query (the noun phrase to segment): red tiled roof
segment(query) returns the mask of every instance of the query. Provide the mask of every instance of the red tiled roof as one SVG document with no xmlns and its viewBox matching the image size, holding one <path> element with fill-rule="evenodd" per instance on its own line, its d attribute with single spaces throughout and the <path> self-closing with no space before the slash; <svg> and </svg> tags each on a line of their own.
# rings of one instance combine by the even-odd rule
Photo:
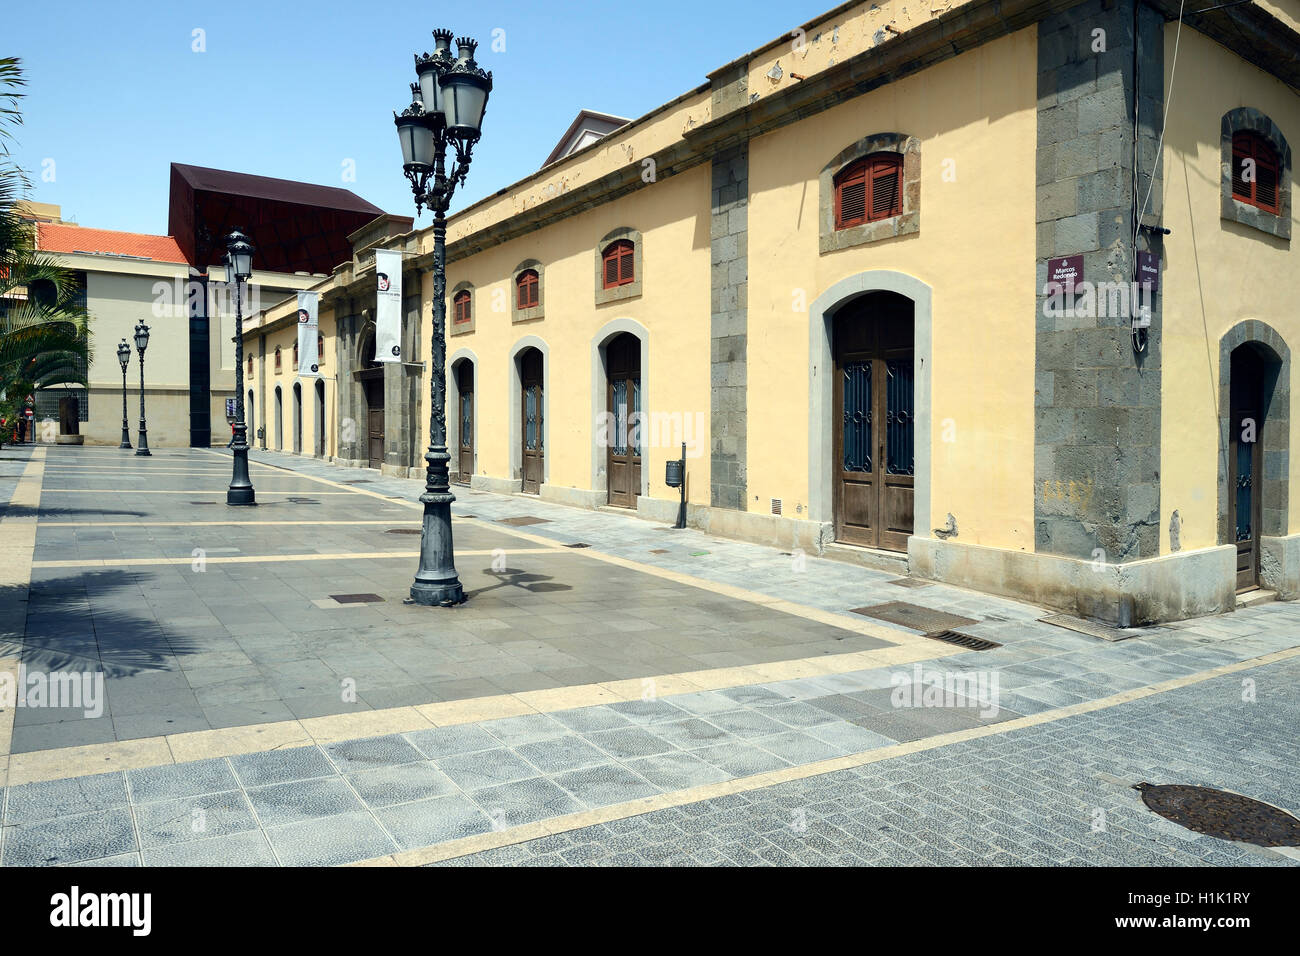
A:
<svg viewBox="0 0 1300 956">
<path fill-rule="evenodd" d="M 37 223 L 38 236 L 37 243 L 38 249 L 48 252 L 106 254 L 137 257 L 172 263 L 183 263 L 185 259 L 177 242 L 171 237 L 88 228 L 70 224 L 48 223 Z"/>
</svg>

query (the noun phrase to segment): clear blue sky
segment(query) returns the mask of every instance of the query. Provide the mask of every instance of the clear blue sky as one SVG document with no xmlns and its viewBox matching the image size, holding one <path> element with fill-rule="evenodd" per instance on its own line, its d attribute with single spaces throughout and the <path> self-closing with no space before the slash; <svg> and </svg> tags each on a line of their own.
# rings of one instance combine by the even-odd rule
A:
<svg viewBox="0 0 1300 956">
<path fill-rule="evenodd" d="M 495 84 L 470 176 L 454 207 L 461 207 L 536 171 L 581 107 L 636 118 L 706 80 L 705 73 L 831 9 L 836 0 L 661 0 L 650 2 L 479 0 L 464 5 L 330 0 L 293 4 L 272 0 L 204 3 L 50 0 L 10 5 L 4 15 L 0 54 L 21 56 L 28 83 L 16 159 L 33 175 L 33 200 L 61 204 L 64 216 L 86 226 L 154 233 L 167 232 L 168 163 L 179 162 L 348 188 L 389 212 L 414 214 L 391 115 L 408 104 L 414 52 L 432 49 L 431 29 L 442 26 L 479 39 L 478 61 L 493 72 Z M 194 29 L 205 30 L 206 53 L 192 52 Z M 493 30 L 504 30 L 505 51 L 492 52 Z M 355 182 L 343 182 L 344 160 L 355 160 Z M 42 181 L 48 159 L 53 159 L 54 182 Z"/>
</svg>

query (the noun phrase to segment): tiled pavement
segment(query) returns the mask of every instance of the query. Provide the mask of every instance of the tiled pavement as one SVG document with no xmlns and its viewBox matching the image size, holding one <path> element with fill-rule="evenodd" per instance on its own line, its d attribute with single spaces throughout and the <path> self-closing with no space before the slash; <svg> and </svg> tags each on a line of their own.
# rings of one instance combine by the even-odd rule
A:
<svg viewBox="0 0 1300 956">
<path fill-rule="evenodd" d="M 597 706 L 357 740 L 13 786 L 6 790 L 0 863 L 337 862 L 360 860 L 644 797 L 872 750 L 1063 707 L 1294 647 L 1300 613 L 1289 604 L 1267 605 L 1110 644 L 1037 622 L 1038 609 L 939 585 L 903 592 L 884 574 L 810 557 L 800 564 L 770 549 L 659 528 L 633 518 L 458 490 L 457 512 L 489 519 L 527 514 L 548 519 L 527 529 L 532 536 L 681 570 L 701 579 L 784 597 L 835 612 L 880 601 L 904 599 L 965 614 L 1005 647 L 925 662 L 926 673 L 996 674 L 1000 712 L 983 718 L 979 706 L 895 708 L 889 668 Z M 29 661 L 56 661 L 79 638 L 118 679 L 180 677 L 176 687 L 110 688 L 111 721 L 119 737 L 134 699 L 145 717 L 129 736 L 142 736 L 180 700 L 196 700 L 208 725 L 241 685 L 274 690 L 237 719 L 248 724 L 272 701 L 317 679 L 337 699 L 337 680 L 351 668 L 375 682 L 433 659 L 444 679 L 407 685 L 417 701 L 498 694 L 524 673 L 548 686 L 605 676 L 654 676 L 679 670 L 870 648 L 883 642 L 656 577 L 567 554 L 533 554 L 536 543 L 504 542 L 510 566 L 544 558 L 595 592 L 620 581 L 632 599 L 644 592 L 644 624 L 593 631 L 576 664 L 552 657 L 583 619 L 619 620 L 595 601 L 555 602 L 556 592 L 489 585 L 449 625 L 430 631 L 428 612 L 398 605 L 413 559 L 208 565 L 201 575 L 188 565 L 33 569 L 33 639 L 11 640 Z M 1019 793 L 1027 827 L 1045 825 L 1032 793 L 1062 780 L 1089 793 L 1069 769 L 1080 740 L 1098 748 L 1088 758 L 1119 780 L 1169 766 L 1226 786 L 1213 728 L 1181 702 L 1237 678 L 1222 678 L 1085 715 L 634 818 L 544 841 L 491 852 L 475 860 L 539 859 L 577 862 L 587 857 L 623 863 L 642 819 L 650 829 L 635 849 L 639 860 L 777 862 L 787 834 L 778 828 L 737 831 L 728 810 L 798 797 L 804 837 L 827 824 L 848 835 L 863 803 L 897 829 L 926 779 L 942 788 L 923 808 L 967 807 L 954 819 L 971 827 Z M 145 525 L 152 520 L 212 520 L 200 505 L 176 508 L 187 496 L 119 495 L 94 506 L 140 515 L 44 514 L 61 497 L 42 494 L 37 561 L 189 556 L 200 536 L 207 555 L 379 551 L 401 547 L 369 538 L 360 547 L 342 525 L 180 528 Z M 1261 692 L 1248 748 L 1236 756 L 1236 789 L 1295 807 L 1294 779 L 1269 776 L 1280 765 L 1294 766 L 1294 735 L 1280 740 L 1266 728 L 1295 726 L 1294 679 Z M 414 514 L 384 496 L 418 496 L 418 483 L 259 453 L 337 482 L 361 475 L 377 496 L 314 494 L 328 520 L 368 520 L 392 507 L 394 528 Z M 1143 762 L 1141 743 L 1059 728 L 1166 723 L 1169 713 L 1189 746 L 1206 734 L 1210 764 Z M 722 858 L 681 856 L 682 818 L 717 822 L 720 838 L 688 843 L 717 850 Z M 310 595 L 372 589 L 389 598 L 381 605 L 325 610 Z M 205 471 L 201 452 L 162 454 L 150 485 L 167 488 L 164 468 Z M 45 487 L 107 487 L 57 467 L 62 450 L 50 448 Z M 487 550 L 498 542 L 494 528 L 462 521 L 457 549 Z M 68 603 L 57 595 L 102 573 L 121 573 L 125 581 Z M 908 839 L 873 842 L 888 863 L 930 858 Z M 40 736 L 40 720 L 15 725 L 13 751 L 60 745 Z M 257 472 L 258 487 L 307 492 L 304 479 L 267 470 Z M 909 825 L 934 852 L 955 852 L 929 834 L 947 829 L 930 815 Z M 898 795 L 877 798 L 873 775 L 903 767 Z M 257 508 L 257 521 L 297 520 L 289 505 Z M 102 538 L 103 529 L 57 528 L 58 522 L 127 521 Z M 499 626 L 459 631 L 470 609 Z M 156 658 L 123 659 L 149 645 L 139 635 L 156 637 Z M 445 675 L 444 667 L 479 663 L 476 676 Z M 837 835 L 847 855 L 869 859 L 861 844 Z M 838 788 L 839 812 L 825 805 L 820 786 Z M 1284 661 L 1259 669 L 1259 675 L 1294 674 Z M 244 591 L 254 594 L 256 613 L 240 618 Z M 1056 859 L 1039 841 L 1025 860 Z M 1007 831 L 1001 845 L 1017 860 L 1018 837 Z M 544 665 L 511 670 L 532 653 Z M 461 661 L 437 656 L 479 647 Z M 1034 741 L 1025 755 L 1004 742 Z M 350 642 L 330 661 L 331 641 Z M 557 615 L 539 637 L 537 619 Z M 39 630 L 50 619 L 76 626 Z M 308 673 L 312 654 L 327 672 Z M 469 584 L 474 566 L 459 562 Z"/>
<path fill-rule="evenodd" d="M 1280 852 L 1194 833 L 1149 812 L 1132 786 L 1139 782 L 1191 784 L 1231 790 L 1283 807 L 1300 808 L 1300 760 L 1296 759 L 1296 728 L 1300 726 L 1300 659 L 1294 658 L 1103 710 L 793 782 L 656 811 L 443 861 L 442 865 L 724 865 L 1088 865 L 1185 866 L 1297 865 L 1300 851 Z M 1253 680 L 1256 700 L 1243 700 L 1243 680 Z"/>
</svg>

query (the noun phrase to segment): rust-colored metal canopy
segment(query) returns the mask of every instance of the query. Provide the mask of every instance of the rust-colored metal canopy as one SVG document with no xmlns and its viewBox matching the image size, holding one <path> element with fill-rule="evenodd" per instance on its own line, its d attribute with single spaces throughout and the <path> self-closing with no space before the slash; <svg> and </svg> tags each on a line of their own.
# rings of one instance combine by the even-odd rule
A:
<svg viewBox="0 0 1300 956">
<path fill-rule="evenodd" d="M 278 272 L 330 273 L 334 267 L 352 257 L 352 249 L 346 237 L 385 212 L 346 189 L 181 164 L 170 164 L 169 234 L 174 237 L 189 264 L 201 270 L 222 260 L 225 236 L 237 227 L 247 233 L 257 247 L 254 269 Z"/>
</svg>

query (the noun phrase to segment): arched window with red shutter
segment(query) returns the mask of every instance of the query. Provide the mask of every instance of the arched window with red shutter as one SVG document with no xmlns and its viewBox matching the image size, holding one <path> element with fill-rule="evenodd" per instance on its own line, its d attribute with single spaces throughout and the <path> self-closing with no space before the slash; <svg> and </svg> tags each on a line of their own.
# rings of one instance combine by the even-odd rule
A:
<svg viewBox="0 0 1300 956">
<path fill-rule="evenodd" d="M 902 211 L 902 156 L 897 153 L 878 153 L 852 162 L 834 177 L 835 228 L 839 230 L 900 215 Z"/>
<path fill-rule="evenodd" d="M 282 368 L 281 346 L 276 346 L 274 353 L 274 371 L 277 373 L 281 372 Z"/>
<path fill-rule="evenodd" d="M 527 269 L 520 273 L 516 279 L 517 291 L 517 308 L 521 310 L 538 307 L 539 303 L 539 296 L 540 282 L 538 272 L 533 269 Z"/>
<path fill-rule="evenodd" d="M 1232 192 L 1234 199 L 1250 204 L 1270 213 L 1280 214 L 1279 195 L 1280 169 L 1276 151 L 1268 140 L 1255 131 L 1238 131 L 1233 135 Z"/>
<path fill-rule="evenodd" d="M 469 322 L 471 318 L 471 296 L 470 291 L 466 289 L 455 294 L 453 301 L 454 310 L 453 313 L 453 320 L 456 324 Z"/>
<path fill-rule="evenodd" d="M 635 282 L 634 254 L 635 250 L 633 242 L 626 239 L 619 239 L 607 246 L 602 254 L 603 270 L 603 288 L 610 289 Z"/>
</svg>

